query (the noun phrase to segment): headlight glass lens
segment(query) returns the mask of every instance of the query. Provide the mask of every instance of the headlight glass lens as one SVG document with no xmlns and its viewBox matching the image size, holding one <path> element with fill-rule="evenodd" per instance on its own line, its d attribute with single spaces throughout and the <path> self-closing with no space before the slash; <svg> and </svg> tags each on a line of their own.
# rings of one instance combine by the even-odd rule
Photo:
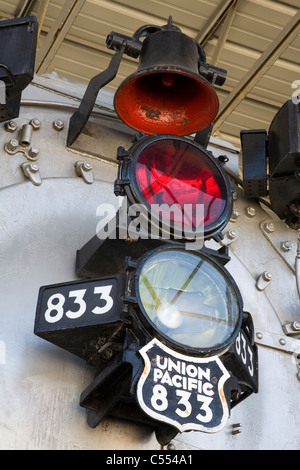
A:
<svg viewBox="0 0 300 470">
<path fill-rule="evenodd" d="M 219 349 L 233 337 L 240 321 L 240 307 L 236 291 L 230 279 L 219 265 L 207 257 L 203 256 L 197 252 L 170 248 L 152 254 L 144 263 L 141 269 L 138 281 L 138 295 L 142 310 L 147 319 L 156 330 L 166 338 L 182 346 L 207 350 Z"/>
</svg>

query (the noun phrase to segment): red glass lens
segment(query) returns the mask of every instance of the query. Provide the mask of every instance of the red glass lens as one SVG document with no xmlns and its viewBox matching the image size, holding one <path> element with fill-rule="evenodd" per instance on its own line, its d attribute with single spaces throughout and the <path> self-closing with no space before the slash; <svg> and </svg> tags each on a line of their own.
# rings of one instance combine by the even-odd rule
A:
<svg viewBox="0 0 300 470">
<path fill-rule="evenodd" d="M 199 216 L 197 216 L 197 205 L 202 205 L 204 210 L 201 225 L 203 229 L 213 224 L 222 216 L 227 201 L 227 191 L 224 178 L 217 166 L 208 156 L 197 147 L 184 140 L 170 139 L 154 141 L 141 151 L 137 159 L 135 170 L 136 181 L 141 194 L 144 199 L 154 212 L 157 212 L 157 205 L 166 204 L 170 206 L 175 204 L 182 209 L 180 215 L 177 210 L 170 214 L 170 222 L 177 226 L 193 229 L 199 228 Z M 187 211 L 185 205 L 191 204 L 192 212 Z"/>
</svg>

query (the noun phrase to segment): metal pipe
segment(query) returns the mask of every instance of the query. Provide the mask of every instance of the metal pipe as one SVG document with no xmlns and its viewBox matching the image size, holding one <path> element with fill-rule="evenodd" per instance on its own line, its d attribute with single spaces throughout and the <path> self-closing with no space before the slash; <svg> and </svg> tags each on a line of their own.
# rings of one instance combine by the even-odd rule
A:
<svg viewBox="0 0 300 470">
<path fill-rule="evenodd" d="M 59 108 L 68 111 L 73 111 L 78 109 L 78 105 L 67 103 L 57 102 L 53 101 L 25 99 L 22 99 L 21 104 L 23 106 L 27 106 L 53 108 Z M 91 114 L 101 115 L 119 120 L 118 116 L 113 110 L 111 111 L 108 109 L 102 109 L 99 105 L 99 109 L 97 109 L 98 104 L 96 104 Z"/>
<path fill-rule="evenodd" d="M 26 146 L 30 144 L 33 130 L 33 127 L 29 124 L 24 124 L 21 129 L 19 141 L 21 146 Z"/>
</svg>

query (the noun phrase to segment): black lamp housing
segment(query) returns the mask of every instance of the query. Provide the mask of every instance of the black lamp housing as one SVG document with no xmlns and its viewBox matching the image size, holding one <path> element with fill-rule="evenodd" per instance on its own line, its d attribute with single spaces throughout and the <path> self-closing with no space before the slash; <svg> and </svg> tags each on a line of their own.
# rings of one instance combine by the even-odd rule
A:
<svg viewBox="0 0 300 470">
<path fill-rule="evenodd" d="M 80 405 L 87 409 L 87 420 L 90 427 L 96 427 L 105 417 L 110 416 L 145 424 L 155 431 L 158 442 L 165 446 L 178 432 L 178 427 L 173 425 L 168 416 L 168 409 L 156 418 L 146 412 L 137 397 L 141 379 L 145 374 L 145 363 L 140 352 L 153 342 L 160 352 L 159 345 L 173 350 L 172 361 L 183 360 L 186 366 L 194 369 L 197 362 L 203 361 L 203 370 L 207 370 L 206 365 L 212 361 L 212 370 L 217 370 L 217 364 L 226 370 L 226 380 L 222 387 L 224 391 L 223 406 L 229 410 L 253 393 L 258 392 L 258 371 L 257 348 L 254 342 L 254 331 L 251 314 L 243 311 L 241 296 L 237 293 L 240 313 L 239 322 L 233 335 L 222 350 L 202 352 L 193 348 L 178 346 L 156 330 L 145 317 L 137 291 L 137 280 L 144 262 L 154 253 L 176 249 L 185 251 L 180 243 L 161 243 L 154 248 L 150 249 L 151 240 L 138 240 L 129 244 L 122 240 L 112 240 L 108 239 L 96 242 L 93 238 L 89 247 L 84 250 L 86 259 L 95 258 L 93 277 L 81 280 L 41 287 L 37 307 L 34 334 L 80 357 L 95 368 L 95 377 L 88 387 L 81 393 Z M 220 271 L 229 275 L 224 266 L 229 260 L 227 247 L 222 247 L 218 252 L 205 248 L 199 251 L 203 257 L 212 260 L 214 264 L 219 266 Z M 210 381 L 209 387 L 217 386 L 215 393 L 208 387 L 207 393 L 211 396 L 217 397 L 218 383 L 215 372 L 211 372 L 214 382 Z M 223 415 L 219 408 L 214 409 L 213 414 L 219 422 Z M 197 397 L 196 391 L 188 394 L 192 403 Z M 184 380 L 182 372 L 173 379 Z M 197 409 L 201 406 L 195 402 L 193 406 Z M 210 428 L 203 428 L 204 432 L 210 432 Z M 212 418 L 211 424 L 213 428 L 215 422 Z M 114 247 L 113 256 L 110 249 Z M 118 271 L 117 275 L 111 273 Z M 162 353 L 167 355 L 162 348 Z"/>
<path fill-rule="evenodd" d="M 260 130 L 241 131 L 242 156 L 243 160 L 243 173 L 244 189 L 247 196 L 257 198 L 269 196 L 272 210 L 293 229 L 298 230 L 300 226 L 300 106 L 289 99 L 279 110 L 272 121 L 268 131 Z"/>
<path fill-rule="evenodd" d="M 244 311 L 242 299 L 236 284 L 225 267 L 229 259 L 227 246 L 215 251 L 204 247 L 184 248 L 182 240 L 151 238 L 118 238 L 124 223 L 119 211 L 115 218 L 116 235 L 102 239 L 96 235 L 77 252 L 76 273 L 82 280 L 41 287 L 37 304 L 34 334 L 81 358 L 96 369 L 94 379 L 81 395 L 79 404 L 86 409 L 89 427 L 95 427 L 108 415 L 149 425 L 155 431 L 158 442 L 165 446 L 180 431 L 198 430 L 213 433 L 223 428 L 233 407 L 258 390 L 258 362 L 251 314 Z M 232 207 L 231 189 L 220 165 L 205 149 L 212 122 L 218 110 L 218 101 L 213 85 L 224 83 L 226 71 L 208 66 L 202 46 L 179 31 L 170 18 L 168 24 L 162 27 L 147 25 L 138 29 L 132 38 L 113 32 L 107 38 L 107 46 L 115 51 L 108 69 L 91 80 L 79 108 L 70 120 L 67 144 L 71 145 L 77 138 L 88 119 L 99 89 L 115 77 L 123 53 L 141 60 L 138 70 L 121 84 L 115 96 L 115 108 L 121 119 L 144 135 L 129 150 L 119 149 L 120 166 L 115 186 L 116 195 L 127 196 L 130 204 L 153 204 L 151 197 L 145 197 L 146 192 L 173 201 L 184 195 L 189 205 L 198 203 L 195 193 L 211 197 L 210 201 L 199 199 L 208 212 L 210 224 L 207 237 L 219 240 L 221 231 L 228 221 Z M 180 148 L 178 161 L 174 151 L 157 151 L 156 162 L 164 160 L 165 167 L 161 169 L 148 154 L 145 173 L 137 175 L 136 165 L 144 165 L 139 158 L 149 145 L 158 143 Z M 153 188 L 164 179 L 178 186 L 173 192 L 165 185 L 156 192 Z M 182 120 L 172 119 L 180 105 L 189 114 Z M 173 121 L 167 133 L 164 126 L 166 114 Z M 159 172 L 150 175 L 155 183 L 147 186 L 151 166 Z M 167 114 L 159 107 L 168 95 Z M 196 132 L 195 141 L 182 137 Z M 222 202 L 214 213 L 212 208 L 216 201 Z M 182 144 L 190 149 L 190 156 L 183 151 Z M 138 120 L 137 124 L 127 119 L 128 115 Z M 142 179 L 147 189 L 137 186 Z"/>
<path fill-rule="evenodd" d="M 174 238 L 183 242 L 195 239 L 205 239 L 214 238 L 218 241 L 222 236 L 222 231 L 229 221 L 231 215 L 233 202 L 232 191 L 229 181 L 220 161 L 196 141 L 182 136 L 163 134 L 146 135 L 140 132 L 129 150 L 119 147 L 117 157 L 119 162 L 117 178 L 114 187 L 114 191 L 117 196 L 127 196 L 129 204 L 141 204 L 144 210 L 142 215 L 156 227 L 161 238 Z M 199 225 L 192 227 L 185 223 L 184 208 L 185 201 L 190 203 L 194 218 L 196 211 L 196 206 L 201 204 L 204 209 L 203 218 Z M 180 207 L 181 217 L 176 221 L 171 222 L 163 219 L 163 214 L 152 210 L 151 204 L 156 204 L 161 208 L 166 207 L 166 212 L 175 206 Z M 188 197 L 190 191 L 199 194 L 194 200 L 192 195 Z M 151 237 L 151 229 L 149 224 L 147 235 Z M 181 189 L 173 190 L 174 184 Z M 164 178 L 168 181 L 164 186 Z M 166 197 L 169 203 L 164 203 Z"/>
<path fill-rule="evenodd" d="M 19 18 L 0 22 L 0 41 L 2 45 L 0 55 L 0 80 L 5 86 L 5 102 L 0 102 L 0 122 L 6 121 L 16 117 L 18 117 L 22 92 L 33 79 L 38 28 L 37 19 L 33 16 Z"/>
</svg>

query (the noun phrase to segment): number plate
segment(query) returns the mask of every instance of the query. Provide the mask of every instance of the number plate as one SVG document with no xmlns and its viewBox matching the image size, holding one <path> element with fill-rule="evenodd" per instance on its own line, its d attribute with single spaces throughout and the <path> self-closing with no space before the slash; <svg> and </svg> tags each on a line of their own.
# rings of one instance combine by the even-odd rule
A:
<svg viewBox="0 0 300 470">
<path fill-rule="evenodd" d="M 84 359 L 92 364 L 97 365 L 98 356 L 97 351 L 99 338 L 109 338 L 119 327 L 121 319 L 122 305 L 121 295 L 124 290 L 125 281 L 122 275 L 70 282 L 40 287 L 35 320 L 34 334 Z"/>
<path fill-rule="evenodd" d="M 139 380 L 137 387 L 137 394 L 138 402 L 143 411 L 154 419 L 171 424 L 181 432 L 191 430 L 195 430 L 207 432 L 215 432 L 221 430 L 225 425 L 229 416 L 228 405 L 223 387 L 225 382 L 230 376 L 227 370 L 217 356 L 206 358 L 198 358 L 182 355 L 170 349 L 161 343 L 155 338 L 139 351 L 145 360 L 145 368 Z"/>
<path fill-rule="evenodd" d="M 258 390 L 258 357 L 256 345 L 252 345 L 243 329 L 241 329 L 235 341 L 227 353 L 224 357 L 224 364 L 227 369 L 233 372 L 234 375 L 243 382 L 246 382 L 256 394 Z"/>
<path fill-rule="evenodd" d="M 118 276 L 106 278 L 70 282 L 41 287 L 40 289 L 36 315 L 35 332 L 40 331 L 51 331 L 64 328 L 71 328 L 90 325 L 96 325 L 100 323 L 110 323 L 119 319 L 120 302 L 119 281 Z"/>
</svg>

